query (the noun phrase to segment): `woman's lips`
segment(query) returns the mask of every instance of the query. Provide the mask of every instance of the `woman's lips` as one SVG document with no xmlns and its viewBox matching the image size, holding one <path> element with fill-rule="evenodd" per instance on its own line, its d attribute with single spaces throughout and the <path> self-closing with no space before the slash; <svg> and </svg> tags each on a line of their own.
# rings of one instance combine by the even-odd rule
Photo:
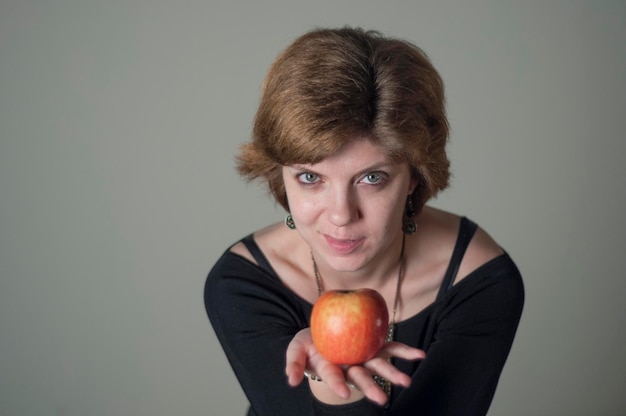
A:
<svg viewBox="0 0 626 416">
<path fill-rule="evenodd" d="M 349 239 L 337 239 L 325 234 L 324 236 L 328 245 L 332 250 L 338 254 L 349 254 L 360 246 L 364 240 L 362 239 L 351 240 Z"/>
</svg>

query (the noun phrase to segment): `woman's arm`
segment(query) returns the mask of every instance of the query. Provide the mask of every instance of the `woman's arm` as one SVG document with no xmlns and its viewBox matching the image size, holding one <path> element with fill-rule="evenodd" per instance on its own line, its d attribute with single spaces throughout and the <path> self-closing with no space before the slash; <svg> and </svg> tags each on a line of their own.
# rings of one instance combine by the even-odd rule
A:
<svg viewBox="0 0 626 416">
<path fill-rule="evenodd" d="M 400 367 L 411 374 L 412 380 L 411 387 L 399 393 L 392 404 L 393 414 L 404 415 L 414 414 L 427 415 L 484 415 L 490 406 L 500 375 L 511 348 L 521 315 L 524 301 L 524 290 L 520 274 L 507 254 L 486 264 L 452 288 L 432 316 L 433 321 L 427 329 L 425 338 L 427 357 L 414 368 Z"/>
<path fill-rule="evenodd" d="M 279 281 L 252 263 L 232 253 L 226 253 L 214 266 L 207 279 L 204 296 L 206 310 L 214 330 L 231 365 L 256 415 L 272 415 L 289 414 L 308 415 L 312 414 L 310 393 L 305 385 L 294 388 L 288 384 L 284 370 L 285 362 L 285 354 L 288 344 L 299 330 L 307 325 L 308 310 L 280 285 Z"/>
</svg>

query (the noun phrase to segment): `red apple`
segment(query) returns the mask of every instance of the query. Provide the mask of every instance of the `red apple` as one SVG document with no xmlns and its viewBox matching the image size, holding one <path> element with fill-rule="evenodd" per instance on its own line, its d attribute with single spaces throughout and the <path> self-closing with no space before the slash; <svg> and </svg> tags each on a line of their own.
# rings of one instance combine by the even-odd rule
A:
<svg viewBox="0 0 626 416">
<path fill-rule="evenodd" d="M 376 291 L 372 289 L 358 289 L 356 290 L 344 290 L 326 291 L 318 299 L 313 307 L 310 326 L 312 338 L 317 351 L 331 362 L 340 365 L 352 365 L 362 363 L 374 357 L 384 344 L 387 332 L 389 315 L 384 298 Z"/>
</svg>

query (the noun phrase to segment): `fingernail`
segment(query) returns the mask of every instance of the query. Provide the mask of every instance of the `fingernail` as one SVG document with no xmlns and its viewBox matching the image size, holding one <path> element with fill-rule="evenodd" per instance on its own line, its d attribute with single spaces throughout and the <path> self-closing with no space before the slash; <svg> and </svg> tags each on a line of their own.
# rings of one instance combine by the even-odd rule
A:
<svg viewBox="0 0 626 416">
<path fill-rule="evenodd" d="M 350 398 L 351 394 L 349 388 L 342 392 L 341 397 L 346 400 Z"/>
</svg>

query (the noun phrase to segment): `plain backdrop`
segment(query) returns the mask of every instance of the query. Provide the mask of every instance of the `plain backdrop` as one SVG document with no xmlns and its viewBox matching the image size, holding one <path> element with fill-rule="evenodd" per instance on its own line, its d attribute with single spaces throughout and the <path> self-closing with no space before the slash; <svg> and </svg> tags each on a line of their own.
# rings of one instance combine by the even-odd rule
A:
<svg viewBox="0 0 626 416">
<path fill-rule="evenodd" d="M 2 0 L 0 4 L 0 412 L 1 416 L 243 415 L 248 406 L 206 318 L 202 295 L 205 276 L 227 245 L 251 231 L 285 216 L 260 187 L 242 182 L 234 170 L 233 156 L 238 146 L 249 138 L 262 80 L 275 55 L 301 33 L 318 26 L 360 26 L 413 41 L 425 50 L 445 79 L 452 130 L 449 147 L 454 177 L 450 188 L 433 201 L 433 205 L 470 217 L 487 229 L 515 259 L 525 278 L 527 300 L 519 331 L 489 414 L 494 415 L 626 415 L 626 325 L 624 257 L 626 249 L 625 203 L 626 189 L 626 1 L 310 1 Z"/>
</svg>

